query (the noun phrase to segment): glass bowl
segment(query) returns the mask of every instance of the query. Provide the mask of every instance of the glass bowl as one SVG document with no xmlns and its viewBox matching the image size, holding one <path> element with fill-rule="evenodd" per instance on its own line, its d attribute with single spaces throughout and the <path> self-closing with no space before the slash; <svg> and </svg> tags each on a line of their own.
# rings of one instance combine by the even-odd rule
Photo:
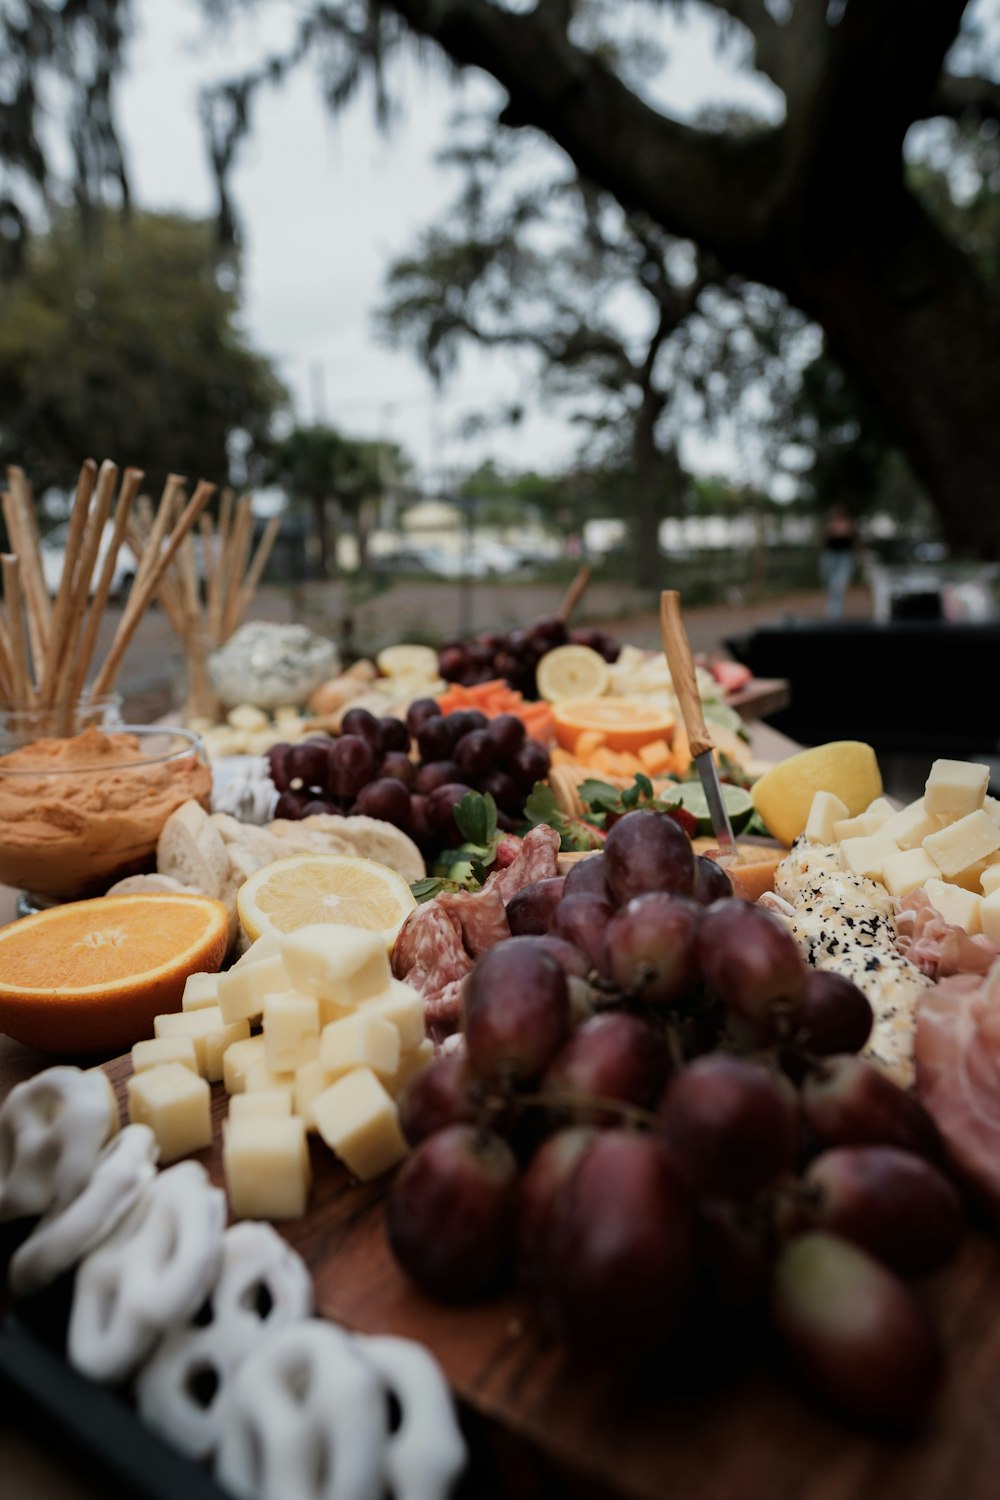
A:
<svg viewBox="0 0 1000 1500">
<path fill-rule="evenodd" d="M 124 725 L 103 730 L 93 726 L 69 737 L 44 737 L 0 755 L 0 883 L 23 888 L 29 895 L 19 906 L 21 912 L 59 901 L 103 894 L 117 879 L 154 868 L 157 842 L 166 819 L 181 804 L 194 798 L 208 809 L 211 795 L 211 775 L 202 741 L 192 730 Z"/>
<path fill-rule="evenodd" d="M 89 691 L 85 691 L 68 715 L 65 709 L 48 708 L 10 709 L 0 711 L 0 755 L 33 743 L 45 737 L 74 735 L 93 725 L 108 730 L 122 728 L 121 693 L 113 692 L 92 700 Z"/>
</svg>

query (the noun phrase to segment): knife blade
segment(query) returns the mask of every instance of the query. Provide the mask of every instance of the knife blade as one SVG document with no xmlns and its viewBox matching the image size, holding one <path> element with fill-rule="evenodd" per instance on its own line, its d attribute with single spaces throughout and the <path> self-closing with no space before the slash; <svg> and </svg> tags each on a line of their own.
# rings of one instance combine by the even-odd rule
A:
<svg viewBox="0 0 1000 1500">
<path fill-rule="evenodd" d="M 680 596 L 676 590 L 664 590 L 661 594 L 661 631 L 664 649 L 682 717 L 684 721 L 694 762 L 703 788 L 715 838 L 720 849 L 735 856 L 736 845 L 713 753 L 715 746 L 705 722 L 690 646 L 681 615 Z"/>
</svg>

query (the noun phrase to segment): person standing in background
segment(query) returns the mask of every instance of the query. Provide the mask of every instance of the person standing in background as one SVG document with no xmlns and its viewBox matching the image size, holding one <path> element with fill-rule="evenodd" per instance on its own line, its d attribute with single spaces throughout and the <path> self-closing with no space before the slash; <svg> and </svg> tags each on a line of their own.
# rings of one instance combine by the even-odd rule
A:
<svg viewBox="0 0 1000 1500">
<path fill-rule="evenodd" d="M 826 592 L 826 618 L 833 620 L 843 619 L 847 590 L 853 578 L 858 540 L 858 536 L 853 520 L 845 506 L 839 503 L 831 507 L 826 520 L 820 557 L 820 577 Z"/>
</svg>

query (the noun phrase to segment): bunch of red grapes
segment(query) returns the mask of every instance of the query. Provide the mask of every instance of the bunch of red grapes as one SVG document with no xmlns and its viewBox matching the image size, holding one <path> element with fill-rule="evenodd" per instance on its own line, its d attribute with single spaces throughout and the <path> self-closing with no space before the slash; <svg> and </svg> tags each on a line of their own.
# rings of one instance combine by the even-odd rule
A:
<svg viewBox="0 0 1000 1500">
<path fill-rule="evenodd" d="M 443 646 L 439 654 L 439 672 L 445 680 L 468 686 L 502 677 L 513 688 L 530 697 L 537 695 L 535 669 L 542 656 L 556 647 L 571 643 L 584 645 L 596 651 L 610 663 L 616 662 L 621 648 L 610 634 L 598 628 L 585 627 L 569 630 L 564 621 L 554 616 L 546 616 L 524 628 L 516 628 L 506 633 L 482 632 L 470 641 L 450 641 Z"/>
<path fill-rule="evenodd" d="M 808 969 L 781 921 L 732 895 L 726 875 L 700 856 L 670 817 L 643 809 L 618 820 L 600 853 L 522 891 L 507 908 L 514 937 L 488 950 L 468 977 L 464 997 L 464 1050 L 443 1054 L 413 1080 L 401 1103 L 401 1122 L 415 1150 L 394 1180 L 386 1227 L 398 1263 L 428 1294 L 451 1301 L 473 1301 L 520 1283 L 549 1332 L 581 1348 L 630 1362 L 671 1351 L 658 1370 L 682 1370 L 685 1382 L 721 1379 L 773 1346 L 840 1410 L 868 1421 L 907 1425 L 924 1415 L 938 1386 L 942 1358 L 935 1330 L 909 1283 L 952 1257 L 964 1226 L 959 1195 L 942 1170 L 937 1129 L 919 1102 L 858 1054 L 871 1032 L 872 1010 L 858 987 L 841 976 Z"/>
<path fill-rule="evenodd" d="M 454 808 L 471 791 L 492 794 L 498 810 L 498 825 L 509 831 L 523 814 L 524 802 L 536 782 L 546 777 L 551 763 L 547 749 L 526 735 L 524 723 L 514 715 L 499 715 L 491 720 L 478 711 L 457 711 L 442 717 L 436 700 L 426 697 L 411 704 L 405 722 L 392 717 L 377 718 L 362 707 L 345 713 L 339 737 L 317 736 L 295 745 L 277 744 L 268 753 L 270 776 L 279 794 L 275 816 L 295 820 L 315 814 L 362 814 L 386 821 L 410 834 L 426 856 L 462 841 L 454 816 Z M 411 740 L 415 740 L 420 759 L 411 759 Z"/>
</svg>

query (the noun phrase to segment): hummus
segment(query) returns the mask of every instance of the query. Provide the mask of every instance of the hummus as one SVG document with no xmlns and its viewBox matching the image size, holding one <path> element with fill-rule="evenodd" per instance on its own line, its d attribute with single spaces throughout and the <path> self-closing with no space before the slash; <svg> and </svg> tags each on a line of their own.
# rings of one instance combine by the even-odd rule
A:
<svg viewBox="0 0 1000 1500">
<path fill-rule="evenodd" d="M 117 878 L 151 866 L 162 826 L 176 807 L 193 798 L 208 809 L 211 795 L 211 773 L 194 752 L 152 760 L 140 738 L 129 733 L 106 733 L 92 727 L 72 738 L 44 738 L 0 758 L 0 882 L 43 895 L 67 898 L 100 894 Z"/>
</svg>

